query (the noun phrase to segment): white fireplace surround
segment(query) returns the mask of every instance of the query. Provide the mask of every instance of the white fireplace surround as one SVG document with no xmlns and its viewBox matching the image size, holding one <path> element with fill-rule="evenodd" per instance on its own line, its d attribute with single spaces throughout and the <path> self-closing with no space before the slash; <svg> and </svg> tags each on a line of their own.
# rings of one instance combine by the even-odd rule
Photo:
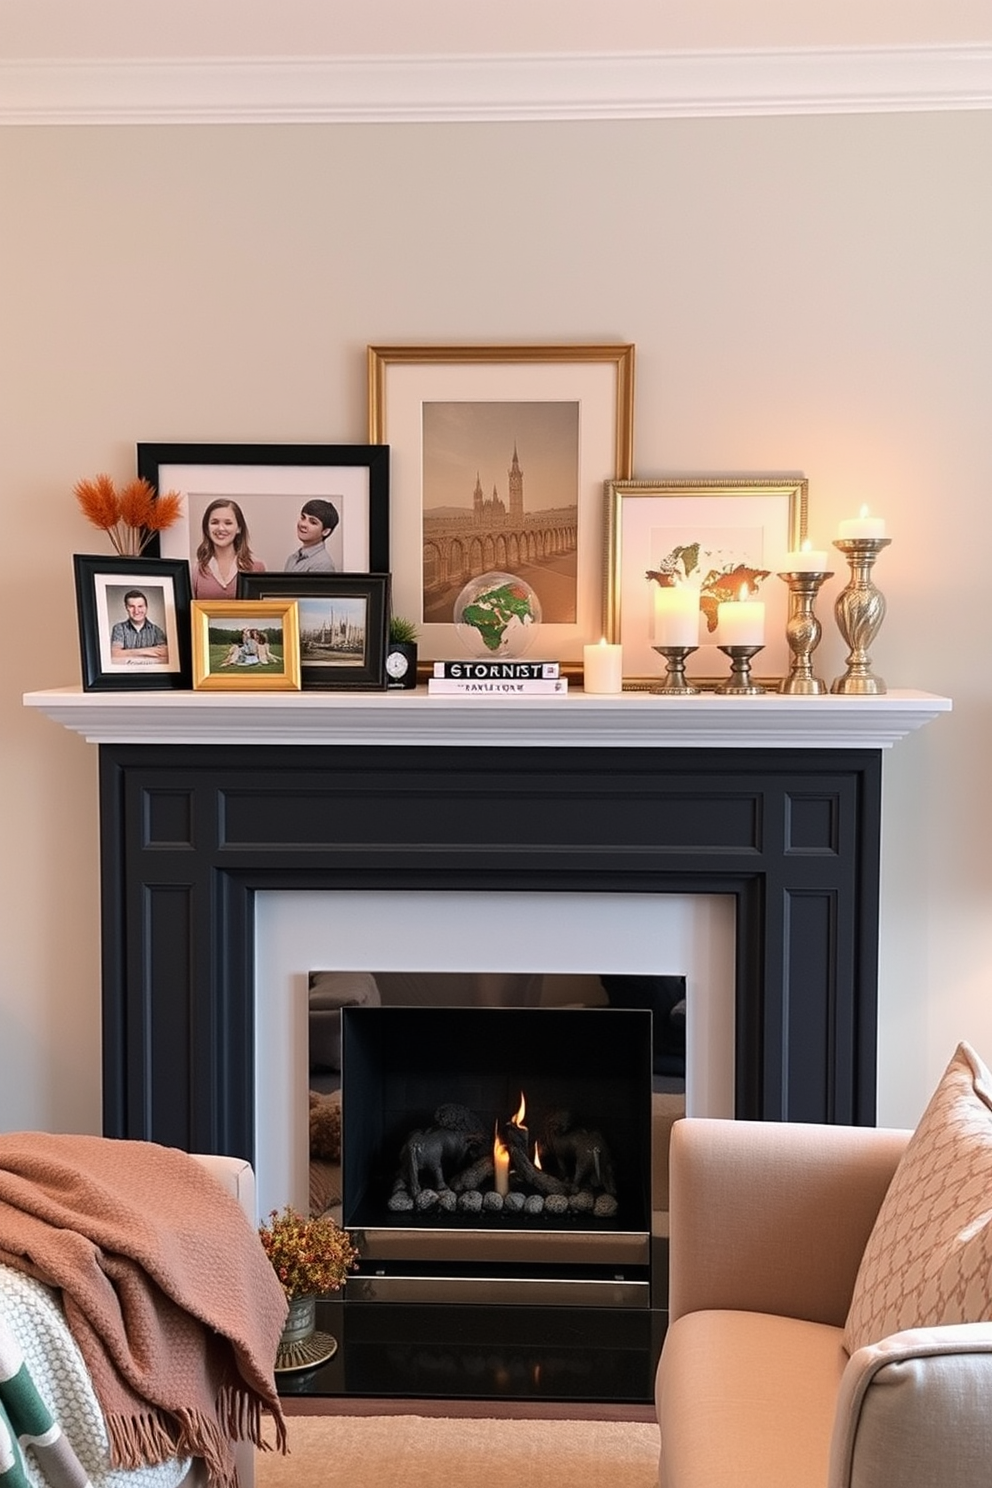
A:
<svg viewBox="0 0 992 1488">
<path fill-rule="evenodd" d="M 692 1115 L 733 1116 L 734 1104 L 735 923 L 733 897 L 724 895 L 569 893 L 554 894 L 303 891 L 259 891 L 255 904 L 256 1166 L 260 1215 L 289 1202 L 305 1212 L 308 1204 L 307 1139 L 308 1034 L 307 974 L 310 969 L 580 973 L 589 972 L 683 974 L 687 977 L 687 1109 Z"/>
</svg>

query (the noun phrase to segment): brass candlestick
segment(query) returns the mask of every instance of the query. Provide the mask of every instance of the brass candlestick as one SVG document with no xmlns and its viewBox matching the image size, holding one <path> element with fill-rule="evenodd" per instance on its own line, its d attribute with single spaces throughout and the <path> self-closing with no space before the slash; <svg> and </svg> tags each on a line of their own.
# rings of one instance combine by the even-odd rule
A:
<svg viewBox="0 0 992 1488">
<path fill-rule="evenodd" d="M 835 615 L 840 632 L 849 648 L 846 672 L 832 683 L 831 692 L 835 694 L 862 695 L 883 695 L 887 690 L 884 681 L 872 672 L 869 649 L 884 619 L 886 604 L 883 594 L 877 589 L 872 580 L 872 569 L 879 554 L 892 540 L 887 538 L 836 539 L 834 545 L 846 556 L 850 569 L 850 580 L 835 602 Z"/>
<path fill-rule="evenodd" d="M 783 694 L 812 696 L 826 694 L 826 683 L 813 674 L 812 655 L 822 638 L 822 627 L 814 612 L 816 596 L 825 580 L 833 576 L 832 571 L 784 571 L 778 575 L 789 586 L 789 614 L 786 627 L 786 637 L 792 656 L 790 671 L 781 688 Z"/>
<path fill-rule="evenodd" d="M 750 668 L 751 658 L 763 649 L 763 645 L 730 645 L 717 648 L 731 659 L 731 674 L 727 681 L 715 688 L 715 693 L 721 695 L 763 695 L 766 689 L 752 680 Z"/>
<path fill-rule="evenodd" d="M 697 646 L 680 646 L 656 645 L 652 648 L 666 659 L 666 676 L 651 690 L 655 693 L 670 695 L 697 695 L 700 689 L 690 684 L 685 677 L 685 666 L 687 658 L 697 650 Z"/>
</svg>

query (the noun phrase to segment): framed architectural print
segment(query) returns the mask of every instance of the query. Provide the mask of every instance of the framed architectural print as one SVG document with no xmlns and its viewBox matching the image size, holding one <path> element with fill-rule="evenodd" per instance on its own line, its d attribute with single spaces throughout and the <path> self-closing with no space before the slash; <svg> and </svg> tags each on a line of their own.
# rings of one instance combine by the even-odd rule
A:
<svg viewBox="0 0 992 1488">
<path fill-rule="evenodd" d="M 194 601 L 192 605 L 193 682 L 196 689 L 234 691 L 298 691 L 300 687 L 300 662 L 298 616 L 295 601 L 275 600 L 262 603 L 245 600 Z"/>
<path fill-rule="evenodd" d="M 394 606 L 420 626 L 419 652 L 422 660 L 464 656 L 454 623 L 460 595 L 470 581 L 489 573 L 526 580 L 538 597 L 542 626 L 529 651 L 561 662 L 581 663 L 583 642 L 601 638 L 605 541 L 603 481 L 629 477 L 632 463 L 634 346 L 626 345 L 368 347 L 369 439 L 389 445 L 391 453 Z"/>
<path fill-rule="evenodd" d="M 765 605 L 766 645 L 753 664 L 757 679 L 786 676 L 790 662 L 785 627 L 788 617 L 788 588 L 777 576 L 777 565 L 788 551 L 798 549 L 806 535 L 808 490 L 806 478 L 793 476 L 616 481 L 607 483 L 607 573 L 604 629 L 608 640 L 623 645 L 624 686 L 634 688 L 650 687 L 664 675 L 665 664 L 655 649 L 655 587 L 672 586 L 694 592 L 699 600 L 698 650 L 687 659 L 686 676 L 697 684 L 726 677 L 728 662 L 722 653 L 717 611 L 720 601 L 739 599 L 741 587 Z"/>
<path fill-rule="evenodd" d="M 162 555 L 189 559 L 193 599 L 234 599 L 240 574 L 253 572 L 284 573 L 383 572 L 389 569 L 389 450 L 377 445 L 276 445 L 138 444 L 138 473 L 159 491 L 175 490 L 183 496 L 183 514 L 160 538 Z"/>
<path fill-rule="evenodd" d="M 382 690 L 386 684 L 385 661 L 387 645 L 390 583 L 387 574 L 338 574 L 332 575 L 244 574 L 240 586 L 243 595 L 267 602 L 279 597 L 296 600 L 299 616 L 301 685 L 304 690 Z"/>
<path fill-rule="evenodd" d="M 74 569 L 81 654 L 82 687 L 85 691 L 142 689 L 155 690 L 189 688 L 191 676 L 190 649 L 190 583 L 186 560 L 75 554 Z"/>
</svg>

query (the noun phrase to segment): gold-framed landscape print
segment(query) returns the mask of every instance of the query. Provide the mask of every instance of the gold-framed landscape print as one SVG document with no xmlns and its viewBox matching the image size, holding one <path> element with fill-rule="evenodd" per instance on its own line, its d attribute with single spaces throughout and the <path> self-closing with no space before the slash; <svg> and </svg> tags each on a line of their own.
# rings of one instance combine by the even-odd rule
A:
<svg viewBox="0 0 992 1488">
<path fill-rule="evenodd" d="M 263 601 L 234 599 L 192 601 L 191 620 L 193 651 L 193 684 L 196 689 L 228 691 L 298 691 L 300 687 L 300 658 L 298 612 L 295 600 L 275 599 Z"/>
<path fill-rule="evenodd" d="M 720 599 L 737 599 L 737 585 L 745 581 L 752 596 L 764 602 L 766 645 L 753 664 L 756 677 L 781 678 L 789 671 L 787 635 L 788 587 L 777 576 L 777 567 L 787 552 L 798 550 L 807 533 L 808 481 L 797 475 L 615 481 L 607 483 L 607 567 L 604 630 L 608 640 L 622 645 L 624 686 L 634 688 L 648 687 L 662 679 L 666 666 L 654 648 L 654 587 L 660 581 L 696 590 L 700 597 L 699 646 L 687 660 L 686 675 L 698 684 L 726 678 L 729 663 L 721 651 L 716 609 Z"/>
<path fill-rule="evenodd" d="M 466 583 L 484 573 L 512 574 L 530 583 L 540 602 L 542 621 L 530 653 L 568 663 L 581 661 L 583 643 L 601 636 L 605 541 L 603 482 L 629 477 L 632 468 L 634 346 L 620 344 L 541 346 L 369 346 L 369 441 L 390 446 L 392 587 L 394 611 L 418 623 L 422 660 L 464 655 L 454 622 L 455 603 Z"/>
</svg>

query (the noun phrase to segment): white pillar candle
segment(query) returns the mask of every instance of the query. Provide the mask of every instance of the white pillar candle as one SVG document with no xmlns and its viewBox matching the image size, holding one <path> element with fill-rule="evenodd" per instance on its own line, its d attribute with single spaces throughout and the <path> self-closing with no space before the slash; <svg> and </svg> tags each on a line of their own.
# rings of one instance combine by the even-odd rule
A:
<svg viewBox="0 0 992 1488">
<path fill-rule="evenodd" d="M 618 644 L 608 644 L 604 638 L 597 644 L 585 645 L 583 649 L 583 686 L 585 693 L 618 694 L 622 691 L 622 647 Z"/>
<path fill-rule="evenodd" d="M 505 1198 L 509 1192 L 509 1167 L 510 1157 L 509 1150 L 501 1144 L 494 1151 L 494 1184 L 496 1193 Z"/>
<path fill-rule="evenodd" d="M 743 599 L 720 603 L 718 607 L 718 644 L 722 646 L 743 645 L 764 645 L 765 607 L 763 602 Z"/>
<path fill-rule="evenodd" d="M 872 517 L 867 506 L 863 505 L 857 518 L 842 520 L 839 525 L 838 537 L 842 540 L 865 538 L 877 539 L 884 538 L 886 534 L 886 524 L 884 519 L 877 517 Z"/>
<path fill-rule="evenodd" d="M 780 572 L 806 573 L 811 572 L 824 572 L 828 570 L 828 553 L 824 550 L 816 550 L 812 549 L 809 539 L 804 539 L 800 549 L 791 551 L 786 554 Z"/>
<path fill-rule="evenodd" d="M 699 642 L 699 595 L 694 589 L 655 585 L 654 590 L 654 644 L 660 646 L 677 646 L 696 647 Z"/>
</svg>

